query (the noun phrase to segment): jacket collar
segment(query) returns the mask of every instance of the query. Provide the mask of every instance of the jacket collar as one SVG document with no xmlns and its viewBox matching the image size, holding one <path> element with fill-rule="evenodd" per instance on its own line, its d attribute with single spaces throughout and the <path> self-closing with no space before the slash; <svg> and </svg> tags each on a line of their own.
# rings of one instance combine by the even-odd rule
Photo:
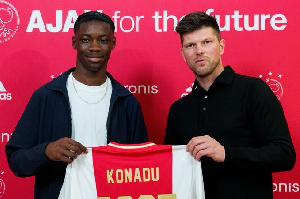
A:
<svg viewBox="0 0 300 199">
<path fill-rule="evenodd" d="M 67 93 L 66 83 L 69 75 L 74 71 L 75 71 L 75 67 L 73 68 L 71 68 L 67 71 L 63 73 L 45 85 L 45 87 L 51 90 L 53 90 L 61 92 L 67 95 L 68 91 Z M 113 90 L 112 95 L 114 95 L 120 97 L 130 95 L 132 93 L 125 88 L 120 83 L 116 81 L 110 73 L 106 72 L 107 76 L 110 78 L 112 85 Z"/>
</svg>

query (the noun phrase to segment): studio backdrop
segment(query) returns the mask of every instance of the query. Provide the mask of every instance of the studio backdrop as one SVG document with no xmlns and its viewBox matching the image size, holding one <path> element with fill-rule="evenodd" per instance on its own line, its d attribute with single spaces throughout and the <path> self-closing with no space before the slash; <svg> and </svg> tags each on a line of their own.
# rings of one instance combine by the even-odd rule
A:
<svg viewBox="0 0 300 199">
<path fill-rule="evenodd" d="M 73 24 L 77 17 L 85 11 L 94 10 L 108 14 L 114 22 L 116 27 L 115 34 L 117 41 L 116 47 L 113 51 L 107 69 L 118 81 L 137 97 L 141 104 L 150 140 L 157 144 L 162 144 L 165 133 L 166 121 L 169 108 L 174 101 L 188 94 L 191 90 L 194 76 L 182 58 L 180 51 L 181 43 L 178 35 L 174 29 L 179 20 L 185 15 L 193 11 L 203 11 L 216 17 L 221 29 L 221 37 L 226 40 L 225 52 L 223 56 L 223 65 L 230 65 L 236 72 L 260 78 L 268 84 L 282 104 L 298 157 L 300 149 L 300 124 L 299 120 L 300 106 L 299 78 L 300 72 L 299 60 L 299 0 L 284 1 L 280 0 L 269 1 L 265 0 L 191 0 L 187 1 L 177 0 L 108 0 L 104 1 L 78 0 L 51 1 L 31 0 L 0 0 L 0 198 L 10 199 L 25 198 L 33 198 L 33 190 L 34 178 L 18 178 L 9 170 L 4 150 L 5 145 L 9 139 L 33 91 L 75 65 L 76 57 L 76 51 L 72 49 L 71 40 L 73 34 Z M 292 171 L 273 174 L 273 190 L 275 199 L 298 199 L 300 191 L 300 165 L 298 161 Z"/>
</svg>

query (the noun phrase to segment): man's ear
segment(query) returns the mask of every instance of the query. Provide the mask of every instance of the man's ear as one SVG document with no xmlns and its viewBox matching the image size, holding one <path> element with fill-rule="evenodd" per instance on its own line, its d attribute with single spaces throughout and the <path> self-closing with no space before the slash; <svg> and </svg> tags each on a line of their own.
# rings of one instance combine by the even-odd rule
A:
<svg viewBox="0 0 300 199">
<path fill-rule="evenodd" d="M 183 48 L 181 48 L 181 54 L 185 62 L 186 62 L 186 60 L 183 52 Z"/>
<path fill-rule="evenodd" d="M 224 53 L 225 45 L 225 41 L 226 40 L 222 39 L 220 41 L 220 55 L 223 55 Z"/>
<path fill-rule="evenodd" d="M 76 45 L 76 39 L 74 35 L 72 38 L 72 46 L 74 50 L 77 50 Z"/>
</svg>

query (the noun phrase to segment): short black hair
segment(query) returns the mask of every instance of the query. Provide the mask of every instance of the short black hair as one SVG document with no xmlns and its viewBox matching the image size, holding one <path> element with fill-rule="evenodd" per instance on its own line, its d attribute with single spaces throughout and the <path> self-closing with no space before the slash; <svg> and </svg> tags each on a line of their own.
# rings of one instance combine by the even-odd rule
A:
<svg viewBox="0 0 300 199">
<path fill-rule="evenodd" d="M 103 13 L 96 11 L 88 11 L 90 12 L 86 12 L 78 16 L 77 20 L 75 21 L 74 28 L 74 33 L 76 33 L 82 23 L 90 21 L 99 21 L 108 23 L 110 25 L 110 29 L 111 29 L 113 33 L 115 29 L 115 26 L 113 22 L 109 16 Z"/>
<path fill-rule="evenodd" d="M 220 40 L 220 31 L 219 26 L 214 16 L 209 15 L 204 12 L 196 11 L 197 12 L 193 12 L 185 16 L 180 20 L 175 29 L 177 33 L 179 33 L 181 39 L 181 43 L 183 42 L 182 39 L 183 34 L 195 31 L 196 30 L 202 29 L 204 27 L 212 27 L 215 32 L 218 39 Z"/>
</svg>

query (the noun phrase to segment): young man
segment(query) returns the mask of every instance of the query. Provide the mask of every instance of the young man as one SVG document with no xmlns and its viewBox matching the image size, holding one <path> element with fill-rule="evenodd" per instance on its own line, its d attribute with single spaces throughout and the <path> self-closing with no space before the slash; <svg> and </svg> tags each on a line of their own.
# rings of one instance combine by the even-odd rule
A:
<svg viewBox="0 0 300 199">
<path fill-rule="evenodd" d="M 17 177 L 36 176 L 34 198 L 50 199 L 58 198 L 65 176 L 66 166 L 82 153 L 87 153 L 86 146 L 98 146 L 105 145 L 112 141 L 120 143 L 139 143 L 148 141 L 147 134 L 140 105 L 136 98 L 113 78 L 106 70 L 111 51 L 115 48 L 116 40 L 114 33 L 115 26 L 109 16 L 95 11 L 91 11 L 80 15 L 74 25 L 75 36 L 72 37 L 72 46 L 77 52 L 76 68 L 72 68 L 50 82 L 36 90 L 30 100 L 9 141 L 6 146 L 7 159 L 10 167 Z"/>
<path fill-rule="evenodd" d="M 164 143 L 174 145 L 187 144 L 186 149 L 194 158 L 202 162 L 203 175 L 206 199 L 272 199 L 272 172 L 291 170 L 295 163 L 295 152 L 281 105 L 277 98 L 265 83 L 260 79 L 236 74 L 230 66 L 223 67 L 221 57 L 224 52 L 225 42 L 220 36 L 220 30 L 215 18 L 202 12 L 194 12 L 187 15 L 178 23 L 176 30 L 180 35 L 182 46 L 181 50 L 183 58 L 196 77 L 192 92 L 187 96 L 178 100 L 171 106 L 168 117 Z"/>
</svg>

